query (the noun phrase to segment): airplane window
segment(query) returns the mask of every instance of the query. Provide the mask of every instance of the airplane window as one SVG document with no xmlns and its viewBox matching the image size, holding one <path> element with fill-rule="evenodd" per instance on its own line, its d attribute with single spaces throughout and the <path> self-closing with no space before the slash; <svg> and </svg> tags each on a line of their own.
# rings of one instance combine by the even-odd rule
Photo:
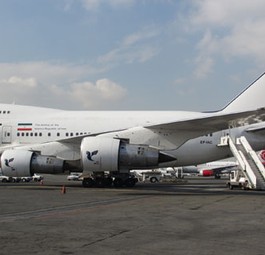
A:
<svg viewBox="0 0 265 255">
<path fill-rule="evenodd" d="M 42 136 L 42 133 L 39 133 L 39 136 Z"/>
<path fill-rule="evenodd" d="M 67 136 L 70 134 L 66 133 L 66 137 Z"/>
<path fill-rule="evenodd" d="M 80 133 L 76 133 L 76 136 L 80 135 L 78 134 Z"/>
<path fill-rule="evenodd" d="M 7 113 L 5 112 L 7 111 L 3 111 L 3 114 Z"/>
<path fill-rule="evenodd" d="M 26 136 L 29 136 L 29 133 L 26 133 Z"/>
<path fill-rule="evenodd" d="M 20 133 L 18 131 L 17 136 L 20 136 Z"/>
<path fill-rule="evenodd" d="M 38 133 L 33 134 L 36 136 L 38 136 Z"/>
<path fill-rule="evenodd" d="M 33 136 L 33 133 L 30 133 L 30 136 Z"/>
<path fill-rule="evenodd" d="M 60 133 L 57 133 L 58 138 L 60 135 Z"/>
<path fill-rule="evenodd" d="M 73 136 L 73 133 L 70 133 L 70 136 Z"/>
<path fill-rule="evenodd" d="M 24 136 L 24 133 L 20 134 L 23 136 Z"/>
<path fill-rule="evenodd" d="M 10 111 L 7 111 L 7 114 L 10 114 Z"/>
<path fill-rule="evenodd" d="M 51 136 L 51 133 L 48 133 L 48 136 Z"/>
</svg>

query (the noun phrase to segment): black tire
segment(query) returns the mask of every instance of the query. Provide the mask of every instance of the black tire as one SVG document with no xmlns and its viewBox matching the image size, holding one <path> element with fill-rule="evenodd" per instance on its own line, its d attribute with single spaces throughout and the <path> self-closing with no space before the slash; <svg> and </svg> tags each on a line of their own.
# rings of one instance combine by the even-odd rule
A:
<svg viewBox="0 0 265 255">
<path fill-rule="evenodd" d="M 111 187 L 113 182 L 111 177 L 106 177 L 108 178 L 104 178 L 104 187 L 110 188 Z"/>
<path fill-rule="evenodd" d="M 150 180 L 151 183 L 155 183 L 159 181 L 158 180 L 156 177 L 151 177 Z"/>
<path fill-rule="evenodd" d="M 83 187 L 89 188 L 94 186 L 95 184 L 94 180 L 91 178 L 84 178 L 82 182 Z"/>
<path fill-rule="evenodd" d="M 121 188 L 124 184 L 124 180 L 123 182 L 122 178 L 115 178 L 115 180 L 113 182 L 114 187 L 117 188 Z"/>
<path fill-rule="evenodd" d="M 103 177 L 99 177 L 95 179 L 95 183 L 96 187 L 101 188 L 103 188 L 105 186 L 104 179 Z"/>
<path fill-rule="evenodd" d="M 134 187 L 137 181 L 136 180 L 138 179 L 134 178 L 130 178 L 126 179 L 124 184 L 125 184 L 126 187 Z"/>
</svg>

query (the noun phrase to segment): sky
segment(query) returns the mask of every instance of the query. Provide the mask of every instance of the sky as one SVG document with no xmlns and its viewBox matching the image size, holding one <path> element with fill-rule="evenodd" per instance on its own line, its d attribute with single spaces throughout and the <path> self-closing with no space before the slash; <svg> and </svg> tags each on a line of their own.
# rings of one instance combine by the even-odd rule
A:
<svg viewBox="0 0 265 255">
<path fill-rule="evenodd" d="M 0 0 L 0 103 L 12 103 L 70 110 L 181 110 L 196 111 L 217 110 L 222 108 L 231 100 L 265 71 L 265 0 L 83 0 Z"/>
</svg>

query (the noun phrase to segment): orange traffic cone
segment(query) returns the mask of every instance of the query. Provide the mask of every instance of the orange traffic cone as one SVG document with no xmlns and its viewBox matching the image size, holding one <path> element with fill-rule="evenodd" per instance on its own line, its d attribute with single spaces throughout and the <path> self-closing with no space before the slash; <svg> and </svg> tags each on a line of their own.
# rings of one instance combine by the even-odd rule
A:
<svg viewBox="0 0 265 255">
<path fill-rule="evenodd" d="M 64 185 L 63 185 L 61 189 L 61 193 L 64 194 L 66 193 L 66 189 Z"/>
</svg>

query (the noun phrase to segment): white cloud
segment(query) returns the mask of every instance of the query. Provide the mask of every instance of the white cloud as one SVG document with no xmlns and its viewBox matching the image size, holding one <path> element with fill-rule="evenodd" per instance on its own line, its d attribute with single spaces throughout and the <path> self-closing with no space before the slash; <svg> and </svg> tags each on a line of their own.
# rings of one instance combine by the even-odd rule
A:
<svg viewBox="0 0 265 255">
<path fill-rule="evenodd" d="M 45 62 L 32 62 L 26 63 L 11 64 L 5 63 L 0 64 L 0 102 L 5 103 L 10 103 L 14 101 L 19 104 L 36 105 L 58 108 L 75 109 L 110 109 L 118 105 L 118 104 L 126 95 L 126 89 L 120 85 L 108 79 L 99 79 L 94 84 L 87 79 L 87 76 L 91 70 L 85 65 L 57 64 Z"/>
<path fill-rule="evenodd" d="M 33 88 L 37 86 L 37 83 L 35 78 L 23 78 L 15 76 L 13 76 L 6 79 L 0 80 L 0 84 L 2 84 L 8 86 L 13 86 L 15 88 L 23 88 L 21 89 Z"/>
<path fill-rule="evenodd" d="M 212 71 L 212 70 L 214 63 L 213 59 L 210 57 L 206 57 L 200 56 L 195 60 L 196 66 L 196 67 L 194 71 L 194 76 L 195 74 L 196 78 L 202 79 L 208 76 Z"/>
<path fill-rule="evenodd" d="M 159 28 L 145 27 L 147 28 L 143 28 L 142 30 L 135 33 L 129 35 L 125 37 L 122 41 L 121 45 L 124 47 L 128 47 L 137 43 L 145 41 L 153 38 L 159 35 L 160 33 L 161 32 L 157 29 Z"/>
<path fill-rule="evenodd" d="M 81 0 L 81 2 L 85 9 L 86 9 L 89 11 L 90 11 L 98 9 L 101 5 L 106 4 L 114 8 L 121 7 L 128 7 L 132 6 L 135 2 L 135 0 Z"/>
<path fill-rule="evenodd" d="M 112 50 L 106 54 L 98 58 L 98 62 L 102 64 L 106 64 L 111 63 L 112 67 L 115 63 L 117 64 L 123 62 L 128 63 L 141 62 L 145 62 L 157 55 L 159 51 L 156 46 L 152 45 L 152 43 L 155 37 L 159 36 L 160 32 L 158 28 L 147 27 L 135 33 L 129 35 L 122 39 L 122 40 L 118 47 Z"/>
<path fill-rule="evenodd" d="M 65 11 L 69 11 L 71 8 L 74 2 L 74 0 L 64 0 L 64 5 L 63 10 Z"/>
<path fill-rule="evenodd" d="M 67 82 L 74 81 L 85 77 L 90 74 L 100 73 L 102 70 L 93 68 L 86 64 L 82 65 L 56 62 L 23 62 L 19 63 L 0 63 L 0 80 L 12 77 L 33 77 L 33 75 L 43 82 L 48 83 L 59 81 L 63 79 Z"/>
<path fill-rule="evenodd" d="M 253 1 L 245 0 L 232 0 L 234 1 L 226 0 L 219 1 L 205 0 L 194 0 L 194 8 L 192 20 L 193 25 L 198 26 L 204 26 L 202 25 L 211 26 L 232 26 L 237 23 L 243 20 L 255 20 L 263 17 L 264 15 L 265 2 L 262 0 L 251 0 Z"/>
<path fill-rule="evenodd" d="M 264 35 L 265 18 L 254 22 L 246 21 L 242 22 L 234 27 L 232 33 L 229 35 L 224 37 L 220 44 L 220 49 L 223 45 L 222 51 L 226 53 L 226 55 L 237 56 L 249 56 L 259 61 L 263 62 L 265 55 L 265 33 Z"/>
<path fill-rule="evenodd" d="M 124 7 L 129 7 L 133 5 L 136 1 L 134 0 L 109 0 L 110 5 L 112 5 L 114 7 L 121 7 L 119 6 Z"/>
<path fill-rule="evenodd" d="M 4 79 L 0 79 L 0 102 L 5 103 L 10 103 L 18 100 L 19 99 L 24 102 L 31 101 L 31 98 L 35 98 L 35 94 L 38 89 L 38 83 L 36 79 L 32 77 L 28 78 L 24 78 L 17 76 L 11 76 Z"/>
<path fill-rule="evenodd" d="M 194 0 L 193 4 L 192 12 L 185 21 L 187 25 L 189 33 L 201 33 L 202 37 L 197 44 L 198 53 L 195 61 L 197 64 L 195 72 L 198 73 L 197 69 L 206 74 L 210 72 L 218 58 L 222 57 L 225 61 L 234 58 L 248 57 L 248 61 L 252 60 L 258 64 L 262 64 L 264 67 L 265 47 L 265 36 L 264 32 L 265 22 L 265 18 L 264 14 L 265 10 L 265 2 L 261 0 L 246 1 L 238 0 L 229 1 L 231 0 L 214 1 L 210 0 Z"/>
<path fill-rule="evenodd" d="M 54 85 L 49 88 L 49 92 L 57 98 L 61 98 L 69 104 L 71 105 L 76 103 L 76 101 L 80 103 L 83 109 L 104 109 L 109 105 L 120 101 L 126 96 L 127 92 L 123 87 L 116 83 L 110 80 L 106 79 L 100 79 L 94 83 L 86 81 L 87 82 L 74 83 L 70 85 L 70 86 L 66 88 L 61 86 Z"/>
<path fill-rule="evenodd" d="M 81 0 L 81 1 L 83 5 L 87 10 L 91 10 L 95 9 L 99 7 L 101 1 L 99 0 Z"/>
<path fill-rule="evenodd" d="M 195 67 L 196 65 L 194 72 L 195 76 L 200 79 L 207 77 L 212 71 L 212 69 L 214 65 L 214 61 L 212 55 L 215 51 L 217 47 L 216 45 L 216 41 L 213 37 L 210 31 L 207 31 L 197 45 L 197 50 L 198 48 L 199 53 L 196 59 L 195 60 Z"/>
<path fill-rule="evenodd" d="M 126 95 L 126 90 L 122 87 L 114 82 L 107 79 L 100 79 L 94 84 L 90 82 L 76 83 L 72 84 L 70 89 L 67 93 L 69 98 L 71 97 L 77 101 L 81 102 L 84 108 L 89 109 L 101 109 L 105 102 L 107 101 L 108 103 L 118 101 L 123 99 Z"/>
</svg>

